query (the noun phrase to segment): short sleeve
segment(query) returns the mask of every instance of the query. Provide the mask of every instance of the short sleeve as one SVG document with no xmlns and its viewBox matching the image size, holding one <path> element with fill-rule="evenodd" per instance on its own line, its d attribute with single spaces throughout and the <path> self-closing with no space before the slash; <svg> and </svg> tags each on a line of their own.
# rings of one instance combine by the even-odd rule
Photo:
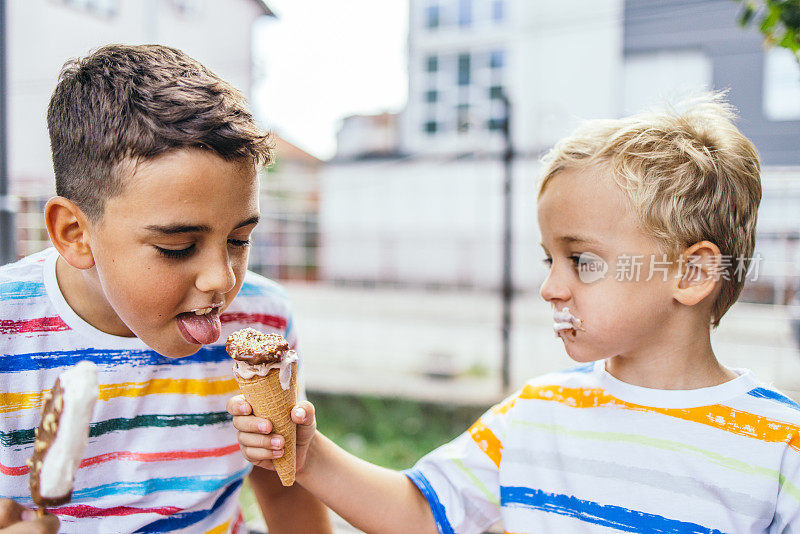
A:
<svg viewBox="0 0 800 534">
<path fill-rule="evenodd" d="M 514 402 L 515 396 L 489 410 L 465 432 L 453 440 L 423 457 L 413 468 L 406 471 L 406 476 L 413 482 L 428 501 L 440 534 L 457 533 L 482 533 L 500 518 L 499 475 L 503 447 L 510 410 Z"/>
</svg>

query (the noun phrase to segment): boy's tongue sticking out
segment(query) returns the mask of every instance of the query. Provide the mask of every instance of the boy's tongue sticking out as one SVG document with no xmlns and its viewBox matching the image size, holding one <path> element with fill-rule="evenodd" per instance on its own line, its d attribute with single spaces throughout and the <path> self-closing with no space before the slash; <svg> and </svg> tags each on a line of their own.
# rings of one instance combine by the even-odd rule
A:
<svg viewBox="0 0 800 534">
<path fill-rule="evenodd" d="M 216 342 L 219 338 L 221 334 L 221 323 L 219 317 L 218 310 L 212 310 L 211 312 L 199 315 L 194 312 L 189 312 L 178 315 L 178 326 L 183 336 L 188 342 L 198 344 L 210 344 Z"/>
</svg>

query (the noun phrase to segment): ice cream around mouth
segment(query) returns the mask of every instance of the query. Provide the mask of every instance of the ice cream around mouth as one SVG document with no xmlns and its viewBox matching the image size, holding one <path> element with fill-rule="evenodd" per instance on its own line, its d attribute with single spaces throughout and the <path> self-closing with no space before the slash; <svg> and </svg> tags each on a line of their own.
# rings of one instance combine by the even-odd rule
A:
<svg viewBox="0 0 800 534">
<path fill-rule="evenodd" d="M 273 333 L 265 334 L 251 328 L 246 328 L 233 333 L 226 342 L 226 349 L 234 361 L 234 374 L 245 381 L 257 376 L 264 377 L 273 369 L 279 369 L 279 381 L 282 389 L 287 390 L 290 386 L 293 363 L 297 362 L 297 353 L 289 348 L 288 342 L 281 336 Z"/>
<path fill-rule="evenodd" d="M 561 311 L 554 309 L 554 320 L 553 329 L 557 336 L 558 336 L 561 331 L 570 330 L 582 330 L 582 320 L 576 317 L 571 314 L 568 307 L 564 307 Z"/>
</svg>

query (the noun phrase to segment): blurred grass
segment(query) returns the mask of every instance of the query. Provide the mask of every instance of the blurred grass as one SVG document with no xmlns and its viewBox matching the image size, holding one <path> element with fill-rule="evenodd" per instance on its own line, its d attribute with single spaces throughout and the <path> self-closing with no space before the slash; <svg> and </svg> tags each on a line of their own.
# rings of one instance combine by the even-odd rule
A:
<svg viewBox="0 0 800 534">
<path fill-rule="evenodd" d="M 347 451 L 368 461 L 391 469 L 407 469 L 426 453 L 451 440 L 464 431 L 485 411 L 487 407 L 466 407 L 424 403 L 403 399 L 363 396 L 308 393 L 309 400 L 316 406 L 318 427 L 320 431 Z"/>
<path fill-rule="evenodd" d="M 372 463 L 392 469 L 400 470 L 409 468 L 426 453 L 463 433 L 488 407 L 475 407 L 455 406 L 418 402 L 410 400 L 369 396 L 339 395 L 308 392 L 308 398 L 315 405 L 318 429 L 330 439 L 349 452 Z M 248 522 L 260 520 L 260 511 L 250 488 L 246 483 L 240 496 L 244 517 Z"/>
</svg>

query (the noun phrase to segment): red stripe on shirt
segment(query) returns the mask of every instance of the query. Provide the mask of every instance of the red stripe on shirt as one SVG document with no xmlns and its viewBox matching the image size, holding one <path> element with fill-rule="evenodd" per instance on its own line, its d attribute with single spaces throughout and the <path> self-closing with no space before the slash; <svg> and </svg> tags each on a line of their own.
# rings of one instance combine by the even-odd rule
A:
<svg viewBox="0 0 800 534">
<path fill-rule="evenodd" d="M 63 321 L 59 316 L 49 317 L 15 321 L 13 320 L 0 320 L 0 334 L 9 334 L 39 332 L 50 332 L 67 330 L 71 329 Z"/>
<path fill-rule="evenodd" d="M 127 451 L 117 451 L 83 459 L 79 465 L 83 468 L 114 460 L 146 462 L 171 461 L 215 457 L 220 457 L 239 452 L 239 444 L 234 444 L 228 446 L 210 449 L 169 451 L 152 453 L 135 453 Z M 0 473 L 13 476 L 27 475 L 29 471 L 28 465 L 17 467 L 7 467 L 0 464 Z"/>
<path fill-rule="evenodd" d="M 47 510 L 57 516 L 69 516 L 81 518 L 90 517 L 124 516 L 138 514 L 151 514 L 153 513 L 166 516 L 172 515 L 183 510 L 181 508 L 173 507 L 147 508 L 139 508 L 123 506 L 108 508 L 100 508 L 84 505 L 75 505 Z"/>
<path fill-rule="evenodd" d="M 222 323 L 238 322 L 245 323 L 252 323 L 254 322 L 278 329 L 284 330 L 288 321 L 283 317 L 264 314 L 235 312 L 221 314 L 220 319 Z"/>
</svg>

